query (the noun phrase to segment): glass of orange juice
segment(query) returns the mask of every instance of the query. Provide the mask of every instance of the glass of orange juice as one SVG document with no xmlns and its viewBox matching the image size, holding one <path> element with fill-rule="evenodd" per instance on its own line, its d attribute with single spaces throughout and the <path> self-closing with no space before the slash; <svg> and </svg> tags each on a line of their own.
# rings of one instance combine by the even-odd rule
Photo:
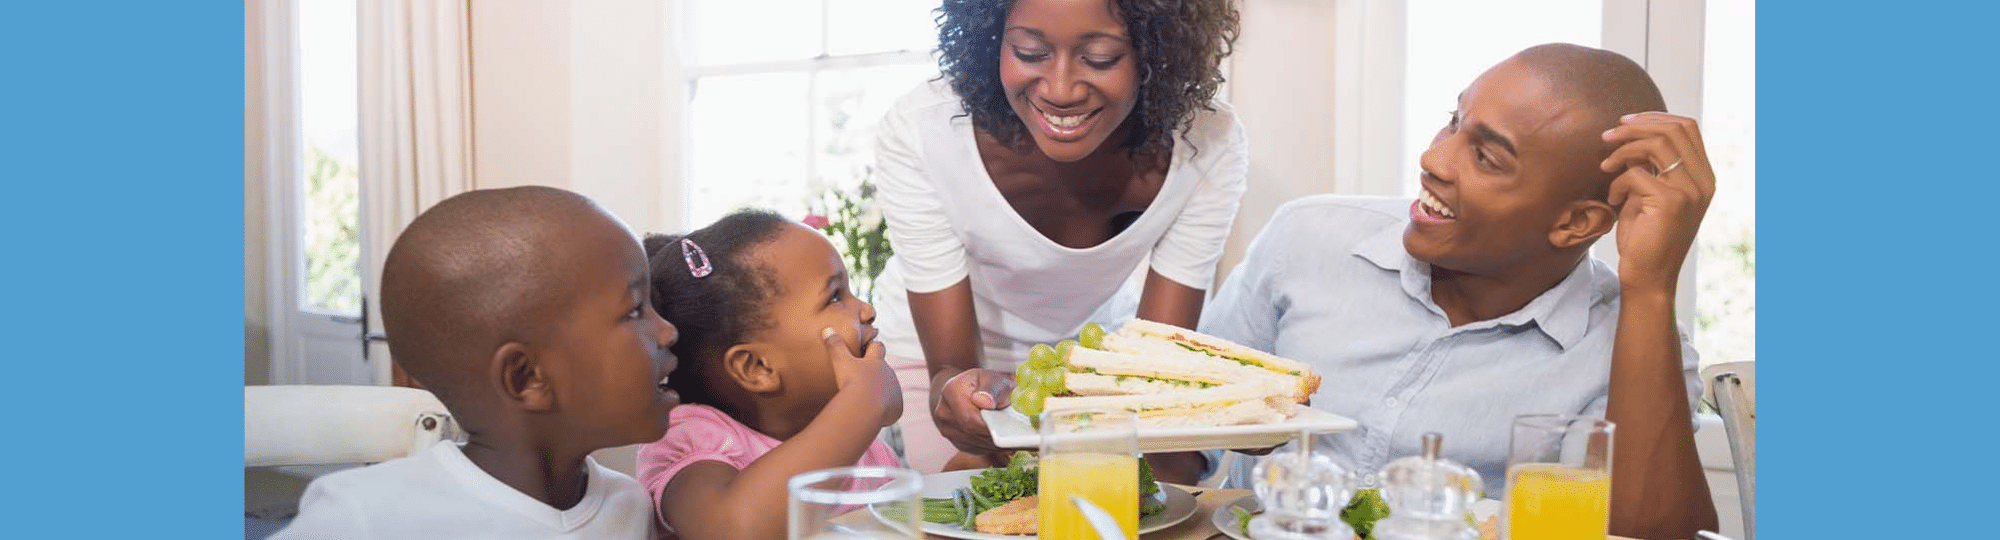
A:
<svg viewBox="0 0 2000 540">
<path fill-rule="evenodd" d="M 1573 415 L 1522 415 L 1513 421 L 1503 516 L 1505 538 L 1527 540 L 1602 540 L 1607 537 L 1611 478 L 1610 465 L 1614 424 L 1601 418 Z"/>
<path fill-rule="evenodd" d="M 1139 498 L 1138 477 L 1137 418 L 1135 413 L 1117 409 L 1088 408 L 1044 411 L 1040 420 L 1038 533 L 1040 538 L 1054 540 L 1098 540 L 1100 536 L 1070 499 L 1073 494 L 1110 513 L 1128 540 L 1137 538 Z"/>
</svg>

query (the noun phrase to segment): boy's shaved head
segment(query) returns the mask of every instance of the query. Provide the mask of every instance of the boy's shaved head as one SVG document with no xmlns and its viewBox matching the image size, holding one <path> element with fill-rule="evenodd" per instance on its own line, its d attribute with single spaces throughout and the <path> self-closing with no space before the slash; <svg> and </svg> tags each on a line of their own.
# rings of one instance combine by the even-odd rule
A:
<svg viewBox="0 0 2000 540">
<path fill-rule="evenodd" d="M 1512 58 L 1529 66 L 1557 91 L 1570 97 L 1589 114 L 1579 127 L 1595 140 L 1597 133 L 1616 127 L 1623 115 L 1651 111 L 1666 111 L 1662 94 L 1653 80 L 1640 65 L 1625 56 L 1611 51 L 1564 43 L 1550 43 L 1527 48 Z M 1590 162 L 1589 182 L 1583 185 L 1590 198 L 1605 198 L 1615 174 L 1596 171 L 1596 162 Z M 1604 145 L 1594 159 L 1601 160 L 1609 156 L 1612 146 Z"/>
<path fill-rule="evenodd" d="M 574 284 L 565 278 L 564 265 L 574 264 L 565 247 L 579 233 L 609 222 L 620 229 L 624 226 L 586 197 L 556 188 L 532 186 L 467 192 L 442 201 L 416 218 L 397 238 L 386 259 L 382 277 L 381 312 L 392 356 L 418 381 L 455 409 L 467 399 L 481 401 L 479 379 L 487 375 L 487 365 L 498 345 L 512 341 L 531 341 L 548 328 L 547 321 L 566 305 Z"/>
</svg>

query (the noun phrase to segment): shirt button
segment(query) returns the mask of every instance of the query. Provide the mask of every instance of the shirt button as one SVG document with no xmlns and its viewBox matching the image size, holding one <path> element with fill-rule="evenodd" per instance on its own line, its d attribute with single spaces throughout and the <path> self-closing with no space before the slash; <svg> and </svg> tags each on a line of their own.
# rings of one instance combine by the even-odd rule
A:
<svg viewBox="0 0 2000 540">
<path fill-rule="evenodd" d="M 1364 487 L 1376 486 L 1378 478 L 1377 473 L 1368 473 L 1362 479 Z"/>
<path fill-rule="evenodd" d="M 1393 396 L 1385 398 L 1384 403 L 1386 407 L 1392 409 L 1398 407 L 1399 401 Z"/>
</svg>

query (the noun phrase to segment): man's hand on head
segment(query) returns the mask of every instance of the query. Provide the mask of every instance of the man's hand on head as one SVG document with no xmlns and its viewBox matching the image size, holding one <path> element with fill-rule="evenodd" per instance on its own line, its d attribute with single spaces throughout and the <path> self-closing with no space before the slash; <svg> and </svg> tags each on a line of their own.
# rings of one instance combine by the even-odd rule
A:
<svg viewBox="0 0 2000 540">
<path fill-rule="evenodd" d="M 1661 112 L 1647 112 L 1623 116 L 1619 125 L 1603 133 L 1604 141 L 1618 146 L 1600 166 L 1603 171 L 1618 173 L 1610 188 L 1608 202 L 1619 209 L 1619 226 L 1616 233 L 1621 285 L 1628 291 L 1673 292 L 1681 267 L 1691 247 L 1703 217 L 1715 193 L 1715 178 L 1695 119 Z"/>
</svg>

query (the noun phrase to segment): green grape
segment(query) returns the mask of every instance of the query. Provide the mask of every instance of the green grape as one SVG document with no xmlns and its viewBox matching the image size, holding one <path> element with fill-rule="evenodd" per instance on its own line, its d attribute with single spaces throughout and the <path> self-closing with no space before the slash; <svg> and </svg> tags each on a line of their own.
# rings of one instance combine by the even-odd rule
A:
<svg viewBox="0 0 2000 540">
<path fill-rule="evenodd" d="M 1072 351 L 1078 344 L 1077 340 L 1067 339 L 1058 343 L 1055 348 L 1058 359 L 1062 364 L 1067 365 Z"/>
<path fill-rule="evenodd" d="M 1015 380 L 1017 385 L 1025 384 L 1032 379 L 1035 369 L 1031 362 L 1023 362 L 1017 365 L 1015 372 Z"/>
<path fill-rule="evenodd" d="M 1088 348 L 1102 350 L 1105 333 L 1104 329 L 1098 323 L 1089 323 L 1082 328 L 1078 337 L 1079 345 Z"/>
<path fill-rule="evenodd" d="M 1022 383 L 1016 386 L 1010 395 L 1010 404 L 1018 408 L 1021 403 L 1025 400 L 1025 396 L 1036 393 L 1037 389 L 1031 388 L 1026 382 L 1025 378 Z"/>
<path fill-rule="evenodd" d="M 1051 395 L 1066 392 L 1066 369 L 1059 366 L 1051 369 L 1035 369 L 1030 372 L 1030 376 L 1036 382 L 1036 386 L 1046 391 Z"/>
<path fill-rule="evenodd" d="M 1057 358 L 1055 350 L 1047 344 L 1036 344 L 1030 349 L 1028 357 L 1028 363 L 1033 365 L 1037 368 L 1044 369 L 1061 364 L 1061 360 Z"/>
<path fill-rule="evenodd" d="M 1017 388 L 1017 392 L 1014 398 L 1013 406 L 1021 413 L 1031 418 L 1038 418 L 1043 409 L 1045 399 L 1048 395 L 1039 389 L 1024 386 Z"/>
</svg>

